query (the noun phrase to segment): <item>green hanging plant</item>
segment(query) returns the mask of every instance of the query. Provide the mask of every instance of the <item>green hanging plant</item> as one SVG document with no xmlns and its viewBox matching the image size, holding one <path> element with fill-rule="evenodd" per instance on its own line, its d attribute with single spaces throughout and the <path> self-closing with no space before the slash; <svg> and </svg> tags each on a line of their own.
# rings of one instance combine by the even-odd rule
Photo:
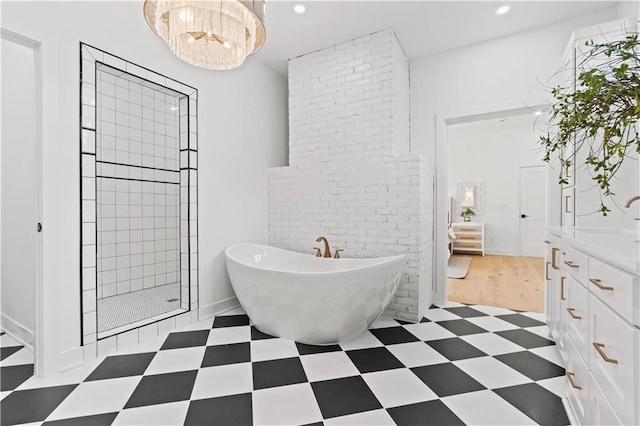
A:
<svg viewBox="0 0 640 426">
<path fill-rule="evenodd" d="M 566 173 L 575 162 L 575 153 L 583 149 L 588 149 L 585 163 L 600 191 L 600 212 L 605 217 L 610 210 L 604 203 L 605 198 L 614 195 L 611 189 L 611 181 L 622 165 L 625 158 L 631 155 L 640 153 L 640 141 L 638 131 L 638 121 L 640 117 L 640 44 L 637 34 L 629 34 L 624 40 L 607 43 L 597 44 L 592 41 L 585 43 L 590 49 L 577 69 L 586 69 L 579 74 L 575 90 L 571 88 L 555 87 L 550 91 L 556 102 L 551 106 L 550 127 L 555 131 L 539 138 L 544 150 L 544 161 L 549 162 L 553 153 L 559 152 L 561 167 L 559 175 L 559 184 L 568 184 Z M 588 68 L 589 61 L 594 61 L 598 65 Z M 575 143 L 575 149 L 568 149 L 568 156 L 565 149 Z"/>
</svg>

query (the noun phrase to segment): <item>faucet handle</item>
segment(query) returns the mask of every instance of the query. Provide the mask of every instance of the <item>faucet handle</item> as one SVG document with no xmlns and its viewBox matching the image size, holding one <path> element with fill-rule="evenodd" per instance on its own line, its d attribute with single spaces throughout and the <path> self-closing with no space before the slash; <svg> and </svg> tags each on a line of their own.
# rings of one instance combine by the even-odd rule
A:
<svg viewBox="0 0 640 426">
<path fill-rule="evenodd" d="M 335 259 L 339 259 L 340 257 L 339 252 L 344 251 L 343 249 L 336 249 L 335 252 L 334 257 Z"/>
<path fill-rule="evenodd" d="M 315 256 L 318 257 L 322 257 L 321 249 L 317 247 L 314 247 L 312 248 L 316 250 Z"/>
</svg>

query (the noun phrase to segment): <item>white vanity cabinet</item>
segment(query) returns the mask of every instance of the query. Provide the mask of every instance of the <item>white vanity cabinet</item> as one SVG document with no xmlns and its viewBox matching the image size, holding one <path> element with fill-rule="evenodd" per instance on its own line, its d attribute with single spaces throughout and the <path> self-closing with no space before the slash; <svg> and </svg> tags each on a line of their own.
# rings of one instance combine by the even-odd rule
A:
<svg viewBox="0 0 640 426">
<path fill-rule="evenodd" d="M 551 335 L 557 343 L 566 368 L 566 390 L 564 403 L 572 423 L 583 425 L 619 424 L 630 425 L 640 424 L 640 281 L 638 275 L 640 264 L 638 234 L 630 231 L 569 228 L 551 228 L 549 239 L 549 257 L 553 251 L 558 258 L 548 258 L 549 266 L 553 262 L 559 269 L 557 278 L 546 274 L 547 281 L 546 316 L 548 320 Z"/>
</svg>

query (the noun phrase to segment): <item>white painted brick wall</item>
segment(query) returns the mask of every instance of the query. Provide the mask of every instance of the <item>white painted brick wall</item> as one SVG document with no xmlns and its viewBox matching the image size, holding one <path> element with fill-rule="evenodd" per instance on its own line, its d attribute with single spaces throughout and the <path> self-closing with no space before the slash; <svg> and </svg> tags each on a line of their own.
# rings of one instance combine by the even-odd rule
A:
<svg viewBox="0 0 640 426">
<path fill-rule="evenodd" d="M 385 30 L 289 60 L 289 121 L 290 166 L 269 169 L 269 240 L 272 245 L 296 251 L 312 253 L 318 236 L 323 235 L 329 239 L 333 249 L 342 247 L 344 257 L 377 257 L 398 254 L 406 254 L 406 264 L 400 286 L 388 309 L 388 313 L 399 319 L 418 321 L 432 301 L 432 199 L 432 173 L 421 156 L 409 152 L 409 73 L 408 62 L 392 30 Z"/>
</svg>

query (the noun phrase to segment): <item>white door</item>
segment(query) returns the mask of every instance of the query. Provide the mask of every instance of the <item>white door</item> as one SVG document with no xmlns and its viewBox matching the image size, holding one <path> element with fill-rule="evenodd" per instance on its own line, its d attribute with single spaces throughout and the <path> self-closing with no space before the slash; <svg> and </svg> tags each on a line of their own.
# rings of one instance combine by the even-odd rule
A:
<svg viewBox="0 0 640 426">
<path fill-rule="evenodd" d="M 1 77 L 2 95 L 1 100 L 0 189 L 0 286 L 2 297 L 0 305 L 1 328 L 33 350 L 36 345 L 39 314 L 36 309 L 41 273 L 41 239 L 38 234 L 39 229 L 37 225 L 40 217 L 41 189 L 40 183 L 41 169 L 39 165 L 40 151 L 40 116 L 38 107 L 41 92 L 38 80 L 40 76 L 39 59 L 36 55 L 37 45 L 26 39 L 2 29 L 1 38 Z M 35 355 L 38 359 L 41 346 L 37 346 Z"/>
<path fill-rule="evenodd" d="M 519 252 L 520 256 L 544 257 L 544 224 L 546 204 L 546 195 L 545 191 L 546 183 L 546 170 L 545 166 L 520 167 L 520 187 Z"/>
</svg>

